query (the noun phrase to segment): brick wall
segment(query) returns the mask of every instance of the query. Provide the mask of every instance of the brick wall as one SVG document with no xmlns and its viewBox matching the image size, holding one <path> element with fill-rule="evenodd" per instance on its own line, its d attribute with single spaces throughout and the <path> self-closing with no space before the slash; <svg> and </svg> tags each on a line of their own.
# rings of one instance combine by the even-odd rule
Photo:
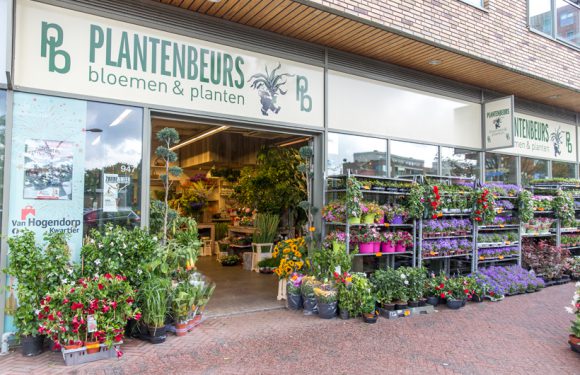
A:
<svg viewBox="0 0 580 375">
<path fill-rule="evenodd" d="M 486 11 L 478 9 L 459 0 L 309 0 L 305 2 L 315 3 L 402 31 L 427 40 L 464 52 L 521 72 L 528 73 L 575 89 L 580 91 L 580 52 L 557 42 L 529 31 L 527 27 L 527 0 L 486 0 Z"/>
</svg>

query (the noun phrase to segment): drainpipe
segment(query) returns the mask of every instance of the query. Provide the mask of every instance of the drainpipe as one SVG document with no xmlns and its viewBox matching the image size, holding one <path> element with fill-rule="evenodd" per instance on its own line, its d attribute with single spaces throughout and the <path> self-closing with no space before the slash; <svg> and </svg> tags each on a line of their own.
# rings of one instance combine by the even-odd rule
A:
<svg viewBox="0 0 580 375">
<path fill-rule="evenodd" d="M 4 355 L 8 354 L 9 350 L 8 339 L 9 337 L 14 335 L 16 333 L 12 332 L 6 332 L 2 335 L 1 348 L 0 355 Z"/>
</svg>

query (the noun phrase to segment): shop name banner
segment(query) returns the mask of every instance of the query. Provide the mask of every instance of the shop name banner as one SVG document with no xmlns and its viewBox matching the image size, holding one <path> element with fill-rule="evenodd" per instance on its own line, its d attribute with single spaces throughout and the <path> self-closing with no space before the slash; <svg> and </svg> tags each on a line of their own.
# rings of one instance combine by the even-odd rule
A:
<svg viewBox="0 0 580 375">
<path fill-rule="evenodd" d="M 0 0 L 0 83 L 6 84 L 6 66 L 8 39 L 7 33 L 8 21 L 8 0 Z"/>
<path fill-rule="evenodd" d="M 563 161 L 576 162 L 576 156 L 577 148 L 575 126 L 527 115 L 516 113 L 514 115 L 514 147 L 505 149 L 505 152 L 542 159 L 551 159 Z"/>
<path fill-rule="evenodd" d="M 487 102 L 484 105 L 484 138 L 485 150 L 491 150 L 510 147 L 514 146 L 513 108 L 514 104 L 513 96 L 512 96 L 496 100 Z"/>
<path fill-rule="evenodd" d="M 184 109 L 313 126 L 323 126 L 323 69 L 169 33 L 24 0 L 19 2 L 17 13 L 15 84 L 18 86 L 59 91 Z"/>
</svg>

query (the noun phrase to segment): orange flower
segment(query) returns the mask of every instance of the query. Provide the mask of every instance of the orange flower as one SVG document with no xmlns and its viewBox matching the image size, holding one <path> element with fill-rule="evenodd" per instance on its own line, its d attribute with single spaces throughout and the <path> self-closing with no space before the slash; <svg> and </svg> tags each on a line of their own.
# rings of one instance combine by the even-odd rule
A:
<svg viewBox="0 0 580 375">
<path fill-rule="evenodd" d="M 309 228 L 310 233 L 311 232 L 315 232 L 316 228 L 313 226 Z"/>
</svg>

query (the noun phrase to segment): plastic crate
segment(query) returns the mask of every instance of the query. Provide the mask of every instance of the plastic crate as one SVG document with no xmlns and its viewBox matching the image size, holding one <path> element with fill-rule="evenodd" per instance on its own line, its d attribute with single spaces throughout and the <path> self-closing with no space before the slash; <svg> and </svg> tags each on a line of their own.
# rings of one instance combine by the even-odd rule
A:
<svg viewBox="0 0 580 375">
<path fill-rule="evenodd" d="M 100 344 L 100 349 L 99 353 L 89 354 L 86 351 L 86 347 L 82 347 L 77 349 L 62 349 L 62 353 L 64 361 L 67 366 L 72 366 L 105 359 L 116 358 L 117 354 L 117 349 L 119 349 L 122 342 L 114 344 L 111 348 L 107 348 L 105 344 Z"/>
</svg>

